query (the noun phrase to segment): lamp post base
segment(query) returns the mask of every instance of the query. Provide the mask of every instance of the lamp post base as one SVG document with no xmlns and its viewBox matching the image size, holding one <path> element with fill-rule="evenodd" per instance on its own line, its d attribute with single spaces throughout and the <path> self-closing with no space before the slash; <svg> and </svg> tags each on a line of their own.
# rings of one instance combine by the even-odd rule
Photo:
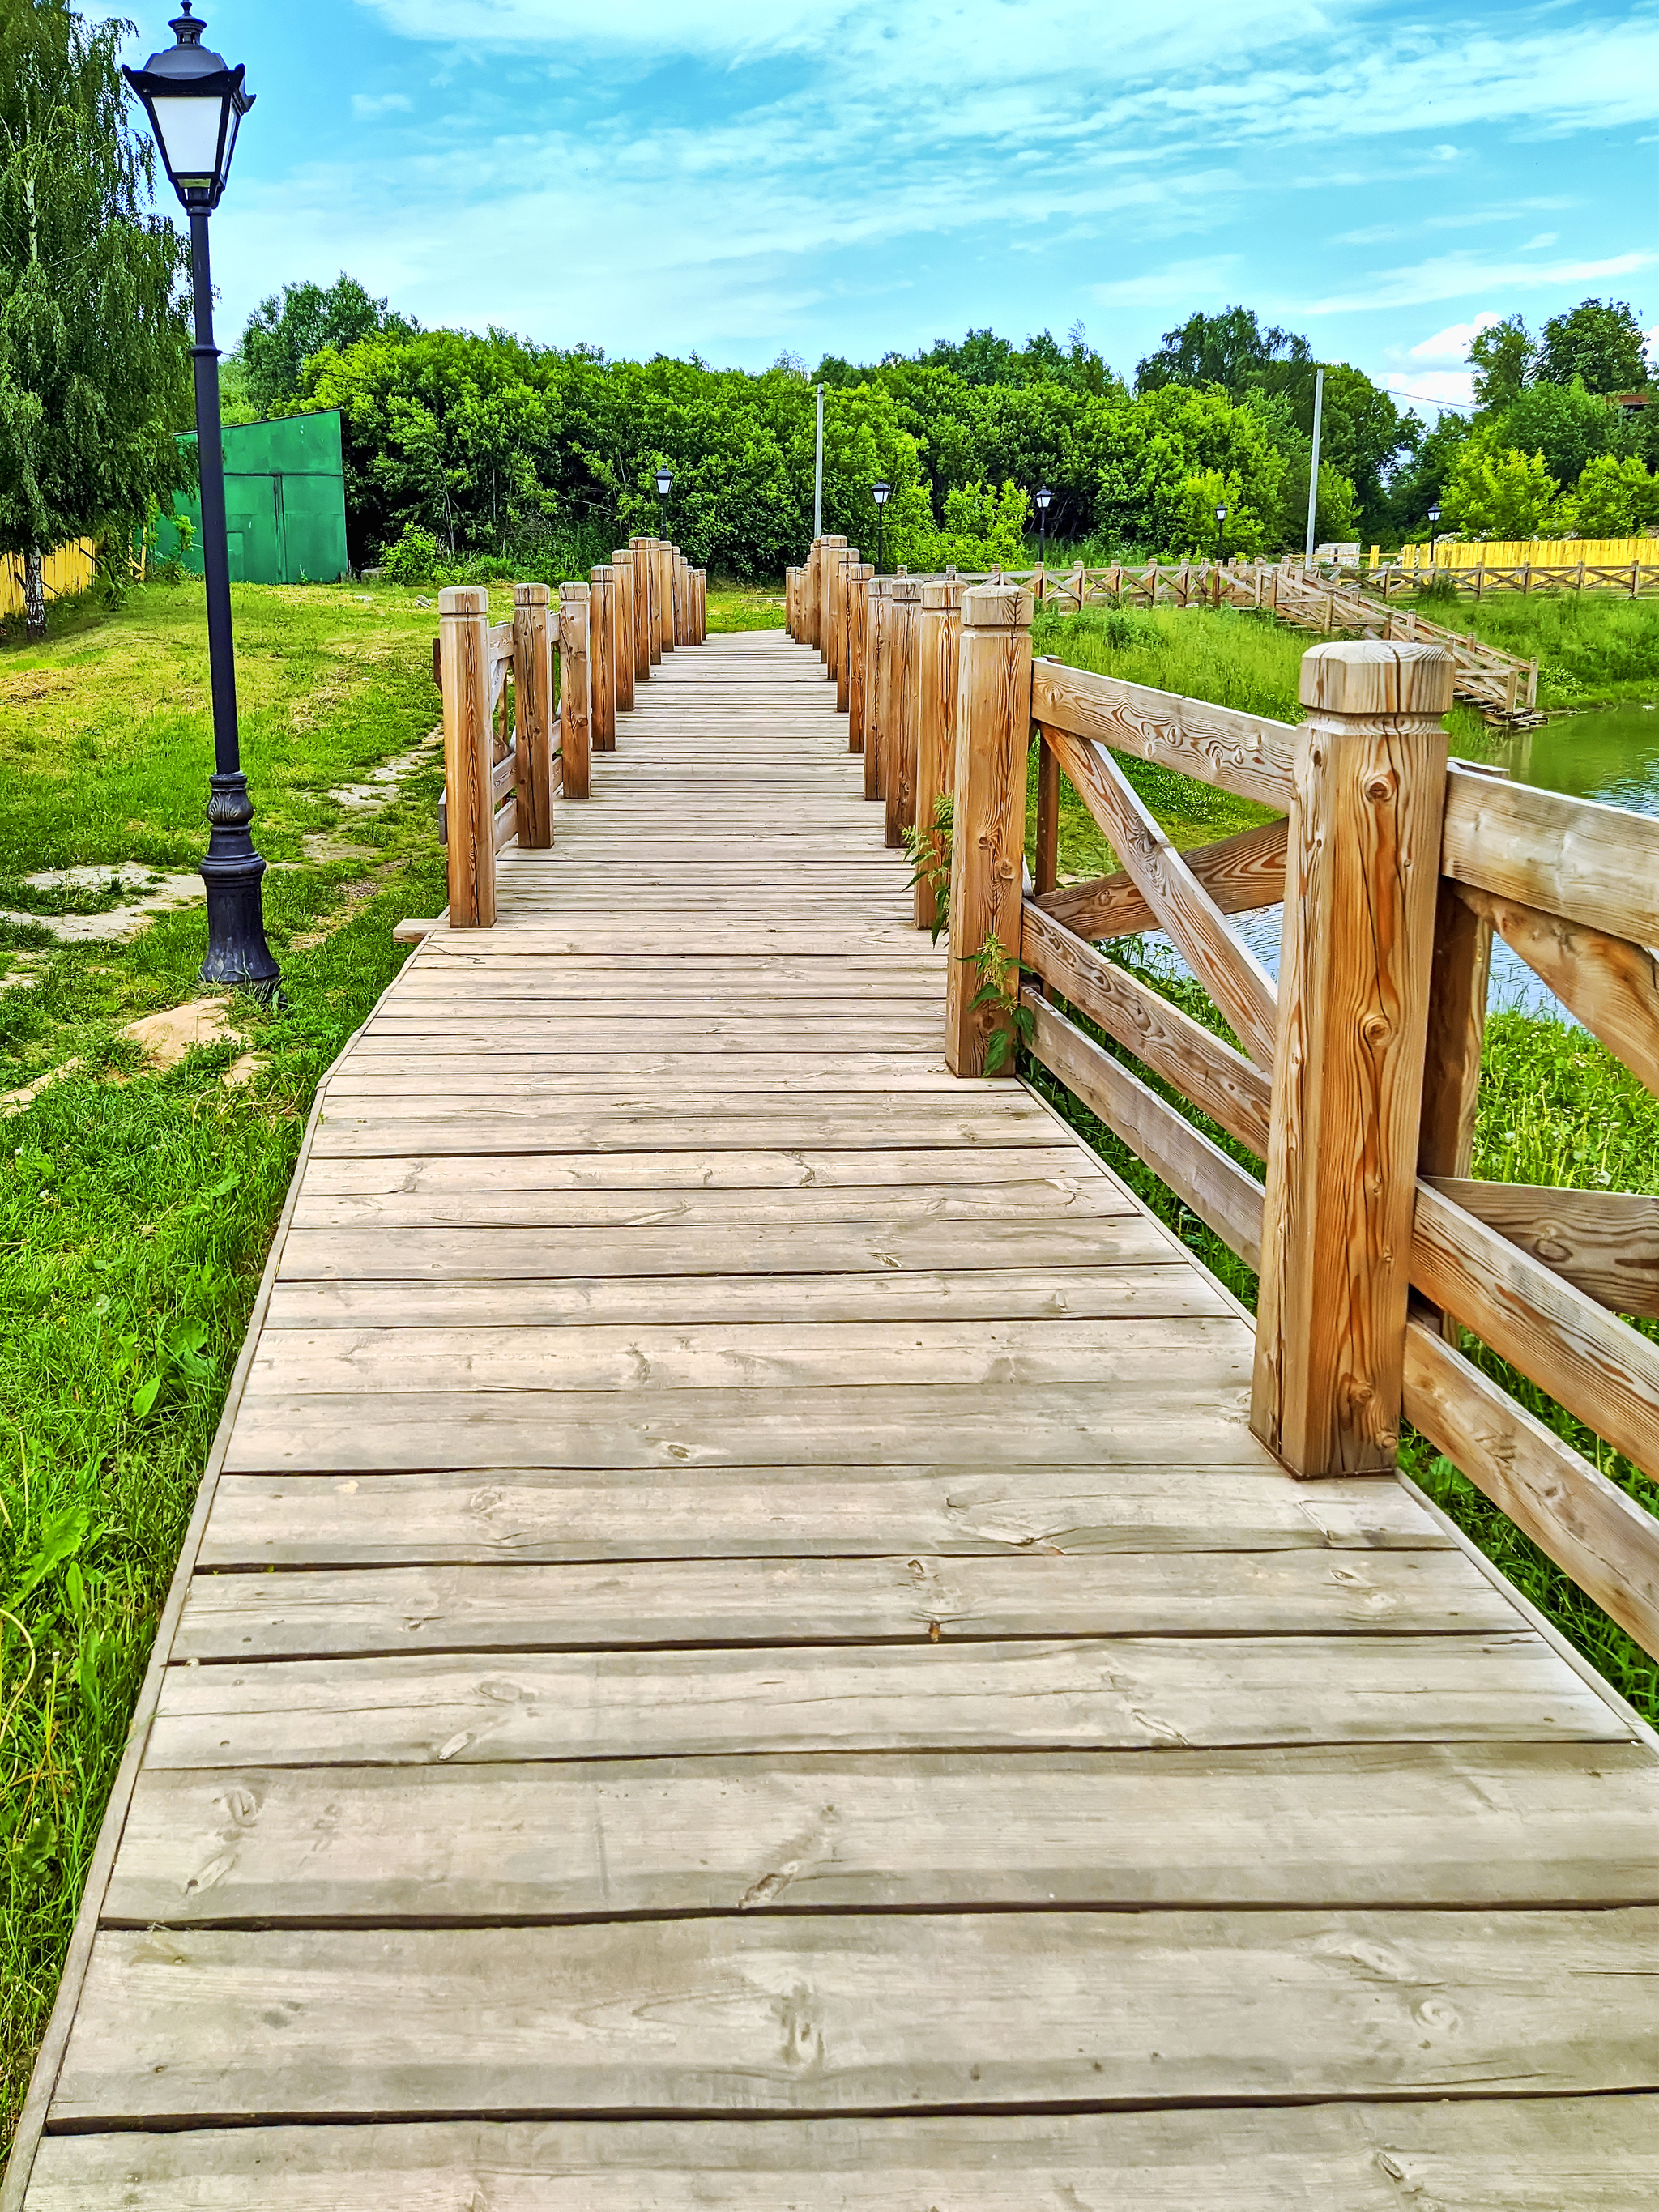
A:
<svg viewBox="0 0 1659 2212">
<path fill-rule="evenodd" d="M 263 920 L 261 884 L 266 864 L 253 848 L 249 825 L 252 817 L 245 775 L 239 772 L 212 775 L 207 815 L 210 828 L 209 848 L 200 868 L 206 887 L 209 943 L 199 978 L 204 982 L 245 990 L 267 1002 L 280 999 L 280 970 L 266 944 Z"/>
</svg>

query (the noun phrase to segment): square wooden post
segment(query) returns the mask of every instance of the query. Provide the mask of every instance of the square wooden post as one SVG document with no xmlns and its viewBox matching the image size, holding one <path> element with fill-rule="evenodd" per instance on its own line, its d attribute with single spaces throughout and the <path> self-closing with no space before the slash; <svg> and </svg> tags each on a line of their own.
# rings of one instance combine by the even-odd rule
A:
<svg viewBox="0 0 1659 2212">
<path fill-rule="evenodd" d="M 884 795 L 884 729 L 887 696 L 888 629 L 891 613 L 891 579 L 877 577 L 870 584 L 867 602 L 865 739 L 863 750 L 865 800 L 879 800 Z"/>
<path fill-rule="evenodd" d="M 834 679 L 833 650 L 835 635 L 835 610 L 834 583 L 839 556 L 844 551 L 847 541 L 844 537 L 827 534 L 818 541 L 817 592 L 817 603 L 816 639 L 825 675 Z"/>
<path fill-rule="evenodd" d="M 1300 1478 L 1383 1471 L 1395 1464 L 1399 1428 L 1410 1254 L 1446 777 L 1447 741 L 1442 718 L 1451 702 L 1455 664 L 1440 646 L 1366 641 L 1316 646 L 1303 658 L 1299 697 L 1311 712 L 1297 731 L 1251 1419 L 1254 1432 Z"/>
<path fill-rule="evenodd" d="M 707 569 L 700 569 L 697 573 L 698 640 L 699 643 L 707 641 Z"/>
<path fill-rule="evenodd" d="M 905 831 L 915 825 L 920 708 L 920 618 L 923 585 L 920 579 L 906 576 L 894 579 L 891 594 L 893 608 L 889 711 L 885 726 L 888 757 L 884 772 L 884 843 L 891 849 L 903 847 Z"/>
<path fill-rule="evenodd" d="M 819 540 L 815 539 L 809 550 L 801 580 L 803 622 L 801 634 L 801 641 L 816 648 L 819 642 L 818 608 L 820 580 Z"/>
<path fill-rule="evenodd" d="M 918 742 L 915 800 L 915 822 L 938 851 L 942 840 L 932 826 L 939 797 L 954 789 L 954 746 L 957 664 L 963 587 L 953 582 L 935 581 L 923 585 L 919 617 Z M 919 879 L 912 888 L 915 927 L 933 928 L 938 912 L 938 895 L 932 884 Z"/>
<path fill-rule="evenodd" d="M 848 677 L 848 752 L 860 755 L 864 750 L 866 710 L 867 647 L 866 633 L 870 586 L 874 576 L 873 564 L 860 562 L 848 569 L 848 608 L 846 661 Z"/>
<path fill-rule="evenodd" d="M 593 750 L 616 749 L 616 694 L 614 665 L 615 641 L 614 618 L 615 602 L 613 570 L 607 565 L 597 565 L 590 570 L 590 613 L 591 744 Z"/>
<path fill-rule="evenodd" d="M 981 1074 L 987 1040 L 996 1024 L 991 1009 L 971 1010 L 981 981 L 973 961 L 993 935 L 1016 962 L 1020 950 L 1027 762 L 1031 720 L 1033 602 L 1030 593 L 1015 584 L 970 587 L 964 592 L 959 641 L 945 1042 L 946 1065 L 959 1077 Z M 1013 1073 L 1014 1058 L 1010 1054 L 1005 1072 Z"/>
<path fill-rule="evenodd" d="M 540 849 L 553 844 L 552 802 L 555 714 L 551 651 L 550 591 L 545 584 L 530 581 L 514 585 L 514 658 L 518 841 L 521 847 Z"/>
<path fill-rule="evenodd" d="M 611 558 L 615 590 L 615 631 L 614 675 L 617 712 L 630 712 L 635 705 L 636 623 L 635 603 L 635 572 L 631 546 L 614 550 Z"/>
<path fill-rule="evenodd" d="M 859 548 L 843 548 L 838 562 L 836 582 L 835 672 L 837 712 L 849 711 L 851 686 L 850 637 L 854 579 L 860 565 Z"/>
<path fill-rule="evenodd" d="M 673 575 L 674 550 L 669 541 L 658 540 L 655 545 L 655 561 L 657 568 L 659 616 L 659 659 L 675 650 L 675 596 Z"/>
<path fill-rule="evenodd" d="M 653 607 L 656 593 L 652 539 L 638 535 L 629 541 L 635 557 L 635 666 L 636 684 L 649 680 L 652 666 L 660 655 L 652 650 Z"/>
<path fill-rule="evenodd" d="M 590 790 L 591 711 L 588 585 L 568 581 L 560 586 L 561 742 L 563 796 L 569 799 L 587 799 Z"/>
<path fill-rule="evenodd" d="M 440 591 L 440 651 L 447 804 L 447 851 L 450 927 L 457 928 L 492 927 L 495 920 L 492 726 L 489 684 L 489 596 L 484 586 L 449 586 Z"/>
</svg>

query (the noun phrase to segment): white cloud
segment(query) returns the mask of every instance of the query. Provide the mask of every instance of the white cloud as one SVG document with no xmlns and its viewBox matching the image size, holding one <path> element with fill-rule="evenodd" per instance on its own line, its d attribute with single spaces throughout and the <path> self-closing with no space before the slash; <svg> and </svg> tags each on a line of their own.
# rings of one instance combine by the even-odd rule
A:
<svg viewBox="0 0 1659 2212">
<path fill-rule="evenodd" d="M 1410 361 L 1443 365 L 1461 365 L 1468 360 L 1474 338 L 1482 331 L 1496 326 L 1503 319 L 1494 311 L 1483 311 L 1467 322 L 1454 323 L 1407 349 L 1406 358 Z"/>
<path fill-rule="evenodd" d="M 1578 283 L 1632 274 L 1659 261 L 1659 255 L 1647 252 L 1634 252 L 1599 259 L 1569 260 L 1553 263 L 1483 263 L 1467 254 L 1443 256 L 1408 268 L 1378 272 L 1365 278 L 1364 289 L 1315 301 L 1301 311 L 1312 315 L 1423 304 L 1468 294 Z"/>
<path fill-rule="evenodd" d="M 351 102 L 354 116 L 360 119 L 372 119 L 388 113 L 410 112 L 414 104 L 406 94 L 395 92 L 376 96 L 358 93 L 353 94 Z"/>
<path fill-rule="evenodd" d="M 1240 266 L 1238 256 L 1231 255 L 1164 264 L 1134 276 L 1098 283 L 1089 287 L 1089 297 L 1105 306 L 1167 307 L 1177 301 L 1193 305 L 1220 301 L 1224 292 L 1237 284 Z"/>
<path fill-rule="evenodd" d="M 1560 234 L 1558 231 L 1549 231 L 1538 234 L 1528 240 L 1521 250 L 1526 252 L 1541 250 L 1557 243 Z"/>
</svg>

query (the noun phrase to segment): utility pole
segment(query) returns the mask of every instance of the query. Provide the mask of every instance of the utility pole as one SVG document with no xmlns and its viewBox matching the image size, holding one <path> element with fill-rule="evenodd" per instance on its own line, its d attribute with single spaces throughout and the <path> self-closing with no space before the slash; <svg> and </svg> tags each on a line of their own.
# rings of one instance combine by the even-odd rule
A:
<svg viewBox="0 0 1659 2212">
<path fill-rule="evenodd" d="M 815 464 L 814 522 L 813 530 L 814 541 L 822 535 L 823 479 L 823 426 L 824 386 L 821 382 L 817 387 L 817 410 Z"/>
<path fill-rule="evenodd" d="M 1316 510 L 1322 410 L 1323 366 L 1316 369 L 1313 417 L 1310 488 L 1306 525 L 1305 563 L 1311 564 L 1316 544 Z"/>
</svg>

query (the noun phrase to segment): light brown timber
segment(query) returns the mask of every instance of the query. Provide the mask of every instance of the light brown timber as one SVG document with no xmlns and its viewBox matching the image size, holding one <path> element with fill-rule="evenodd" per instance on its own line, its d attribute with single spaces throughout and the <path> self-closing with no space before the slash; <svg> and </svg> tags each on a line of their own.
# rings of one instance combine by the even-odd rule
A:
<svg viewBox="0 0 1659 2212">
<path fill-rule="evenodd" d="M 454 928 L 490 928 L 495 918 L 488 592 L 481 586 L 447 586 L 440 592 L 440 647 L 447 822 L 447 848 L 450 920 Z"/>
<path fill-rule="evenodd" d="M 616 549 L 611 556 L 615 587 L 615 632 L 614 672 L 617 713 L 631 712 L 634 707 L 637 649 L 637 620 L 635 608 L 635 566 L 631 545 Z"/>
<path fill-rule="evenodd" d="M 550 586 L 532 581 L 514 586 L 514 684 L 516 792 L 520 842 L 529 849 L 545 849 L 553 843 L 554 732 L 556 713 L 554 696 Z"/>
<path fill-rule="evenodd" d="M 562 791 L 568 799 L 586 800 L 590 795 L 592 738 L 588 586 L 577 582 L 560 586 L 561 730 Z"/>
<path fill-rule="evenodd" d="M 967 1077 L 982 1073 L 988 1038 L 999 1024 L 994 1008 L 974 1005 L 980 987 L 976 961 L 992 940 L 1017 963 L 1021 930 L 1026 769 L 1031 719 L 1031 596 L 1017 585 L 971 587 L 964 595 L 959 647 L 949 942 L 945 1014 L 945 1058 L 954 1075 Z M 1011 986 L 1018 992 L 1017 968 Z"/>
</svg>

